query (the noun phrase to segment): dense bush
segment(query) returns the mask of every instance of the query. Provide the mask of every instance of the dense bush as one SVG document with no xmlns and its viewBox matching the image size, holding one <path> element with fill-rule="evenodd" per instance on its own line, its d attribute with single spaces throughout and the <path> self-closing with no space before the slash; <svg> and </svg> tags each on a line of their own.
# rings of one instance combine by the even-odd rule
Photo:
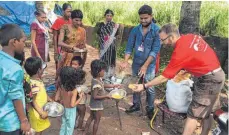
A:
<svg viewBox="0 0 229 135">
<path fill-rule="evenodd" d="M 155 19 L 157 20 L 159 25 L 162 25 L 169 22 L 173 22 L 179 26 L 180 10 L 182 2 L 180 1 L 152 1 L 142 2 L 138 1 L 134 2 L 125 2 L 117 1 L 119 2 L 105 1 L 93 2 L 83 1 L 81 2 L 77 1 L 68 2 L 72 5 L 73 9 L 81 9 L 85 15 L 83 20 L 84 24 L 94 26 L 98 22 L 103 20 L 104 11 L 109 8 L 113 10 L 115 14 L 114 19 L 115 22 L 120 23 L 127 25 L 136 25 L 139 23 L 138 10 L 143 4 L 148 4 L 152 6 Z M 215 35 L 224 37 L 228 37 L 228 9 L 229 5 L 228 2 L 216 1 L 217 2 L 211 1 L 202 1 L 201 9 L 200 14 L 200 26 L 202 34 L 207 35 Z M 65 2 L 63 1 L 57 2 L 60 6 Z"/>
</svg>

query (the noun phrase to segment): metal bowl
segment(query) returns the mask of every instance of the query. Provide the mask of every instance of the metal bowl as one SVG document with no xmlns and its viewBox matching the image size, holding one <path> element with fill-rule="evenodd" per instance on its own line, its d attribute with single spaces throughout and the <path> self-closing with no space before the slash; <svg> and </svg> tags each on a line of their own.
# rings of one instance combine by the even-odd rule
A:
<svg viewBox="0 0 229 135">
<path fill-rule="evenodd" d="M 120 100 L 124 98 L 125 96 L 126 98 L 126 91 L 123 89 L 114 89 L 116 90 L 112 90 L 109 94 L 111 95 L 111 97 L 117 100 Z"/>
<path fill-rule="evenodd" d="M 42 65 L 42 69 L 46 69 L 47 67 L 47 63 L 43 62 Z"/>
<path fill-rule="evenodd" d="M 63 115 L 64 111 L 64 106 L 56 102 L 49 102 L 45 104 L 43 108 L 44 111 L 48 112 L 48 116 L 53 117 L 57 117 Z"/>
</svg>

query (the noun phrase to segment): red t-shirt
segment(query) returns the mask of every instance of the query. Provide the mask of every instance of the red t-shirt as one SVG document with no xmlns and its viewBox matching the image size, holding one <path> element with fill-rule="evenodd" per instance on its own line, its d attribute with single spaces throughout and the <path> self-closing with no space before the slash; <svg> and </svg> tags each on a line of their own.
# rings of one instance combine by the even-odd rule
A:
<svg viewBox="0 0 229 135">
<path fill-rule="evenodd" d="M 72 22 L 72 20 L 71 19 L 67 20 L 66 19 L 65 21 L 63 17 L 56 19 L 54 23 L 51 28 L 55 30 L 59 31 L 62 25 L 67 24 L 71 24 Z"/>
<path fill-rule="evenodd" d="M 201 36 L 196 35 L 192 34 L 188 34 L 180 37 L 177 41 L 169 63 L 165 70 L 163 71 L 162 75 L 167 78 L 172 79 L 181 69 L 185 69 L 186 70 L 192 74 L 197 77 L 201 76 L 207 73 L 220 67 L 220 64 L 218 59 L 213 49 L 203 40 Z"/>
<path fill-rule="evenodd" d="M 72 20 L 71 19 L 67 20 L 63 20 L 65 19 L 63 17 L 59 17 L 61 18 L 56 19 L 54 23 L 51 28 L 54 30 L 58 31 L 58 35 L 59 33 L 59 31 L 64 24 L 71 24 L 72 22 Z M 58 51 L 60 54 L 60 47 L 58 47 Z M 58 41 L 58 36 L 57 39 Z"/>
</svg>

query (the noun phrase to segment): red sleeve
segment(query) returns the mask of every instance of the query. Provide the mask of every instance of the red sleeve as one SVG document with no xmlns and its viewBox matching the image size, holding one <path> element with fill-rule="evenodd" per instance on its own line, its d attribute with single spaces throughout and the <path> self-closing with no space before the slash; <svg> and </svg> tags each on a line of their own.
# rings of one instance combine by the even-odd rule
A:
<svg viewBox="0 0 229 135">
<path fill-rule="evenodd" d="M 181 49 L 175 50 L 177 49 L 175 49 L 172 55 L 169 63 L 163 72 L 162 75 L 167 78 L 170 79 L 174 78 L 177 73 L 182 69 L 185 67 L 186 62 L 188 62 L 190 57 L 189 58 L 188 53 Z"/>
<path fill-rule="evenodd" d="M 32 23 L 30 27 L 30 30 L 37 30 L 38 28 L 38 24 L 36 23 Z"/>
<path fill-rule="evenodd" d="M 59 30 L 61 25 L 61 20 L 60 19 L 56 19 L 54 23 L 51 28 L 55 30 Z"/>
<path fill-rule="evenodd" d="M 160 65 L 160 51 L 157 55 L 156 60 L 155 73 L 155 74 L 159 73 Z"/>
</svg>

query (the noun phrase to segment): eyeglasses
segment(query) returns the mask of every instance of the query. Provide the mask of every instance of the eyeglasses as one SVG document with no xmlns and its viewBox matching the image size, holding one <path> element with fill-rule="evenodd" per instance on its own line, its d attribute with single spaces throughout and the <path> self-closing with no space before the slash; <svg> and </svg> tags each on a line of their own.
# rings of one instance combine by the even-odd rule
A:
<svg viewBox="0 0 229 135">
<path fill-rule="evenodd" d="M 170 37 L 172 36 L 170 35 L 169 34 L 166 38 L 162 39 L 160 39 L 161 41 L 162 42 L 169 38 Z"/>
</svg>

